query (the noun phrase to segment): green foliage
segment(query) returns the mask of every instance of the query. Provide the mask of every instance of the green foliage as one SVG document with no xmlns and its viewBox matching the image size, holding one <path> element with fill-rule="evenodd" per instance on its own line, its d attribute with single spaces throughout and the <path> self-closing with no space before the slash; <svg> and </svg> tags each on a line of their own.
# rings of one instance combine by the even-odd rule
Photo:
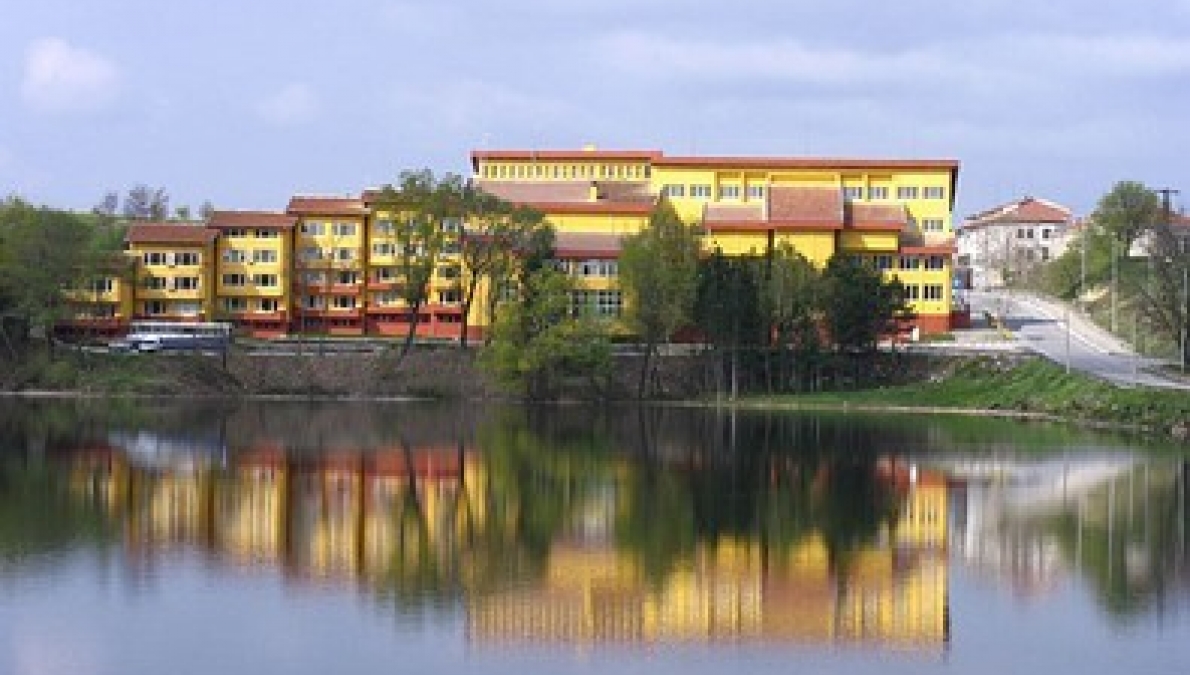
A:
<svg viewBox="0 0 1190 675">
<path fill-rule="evenodd" d="M 549 267 L 540 267 L 523 281 L 520 301 L 509 305 L 492 328 L 493 338 L 481 354 L 481 366 L 507 388 L 535 400 L 556 397 L 572 380 L 581 380 L 599 391 L 610 370 L 610 343 L 601 324 L 593 319 L 571 314 L 569 281 L 565 275 Z"/>
<path fill-rule="evenodd" d="M 681 220 L 668 201 L 663 200 L 654 208 L 646 229 L 624 239 L 619 260 L 619 270 L 622 287 L 627 299 L 626 324 L 646 345 L 638 395 L 647 396 L 648 374 L 656 345 L 669 339 L 677 330 L 690 322 L 697 291 L 697 277 L 700 243 L 697 232 Z"/>
<path fill-rule="evenodd" d="M 835 255 L 828 263 L 823 276 L 822 309 L 828 329 L 837 349 L 846 352 L 874 352 L 881 337 L 896 332 L 899 322 L 911 317 L 904 290 L 899 280 L 885 280 L 878 270 L 853 256 Z"/>
<path fill-rule="evenodd" d="M 113 228 L 101 225 L 89 216 L 34 206 L 14 196 L 0 203 L 0 313 L 18 317 L 21 323 L 49 338 L 55 324 L 68 312 L 67 293 L 94 277 L 118 246 L 114 241 Z"/>
<path fill-rule="evenodd" d="M 1121 243 L 1124 251 L 1144 232 L 1159 222 L 1162 214 L 1162 203 L 1157 194 L 1149 189 L 1142 183 L 1134 181 L 1120 181 L 1113 186 L 1112 190 L 1101 198 L 1092 216 L 1095 225 L 1109 233 Z"/>
</svg>

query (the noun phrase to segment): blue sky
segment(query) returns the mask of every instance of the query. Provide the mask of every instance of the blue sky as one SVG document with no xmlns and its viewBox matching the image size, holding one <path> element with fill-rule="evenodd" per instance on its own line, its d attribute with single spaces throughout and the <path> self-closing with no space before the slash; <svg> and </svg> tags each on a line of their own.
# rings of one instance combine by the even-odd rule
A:
<svg viewBox="0 0 1190 675">
<path fill-rule="evenodd" d="M 293 192 L 345 193 L 393 179 L 405 167 L 466 173 L 473 148 L 575 148 L 590 142 L 602 148 L 660 149 L 669 154 L 943 157 L 961 160 L 958 216 L 1025 194 L 1051 198 L 1085 213 L 1117 179 L 1190 190 L 1186 158 L 1190 143 L 1190 0 L 992 0 L 810 1 L 588 0 L 337 0 L 9 0 L 0 23 L 0 194 L 14 193 L 55 207 L 90 208 L 109 190 L 125 191 L 138 182 L 167 188 L 175 206 L 211 200 L 219 208 L 281 208 Z"/>
</svg>

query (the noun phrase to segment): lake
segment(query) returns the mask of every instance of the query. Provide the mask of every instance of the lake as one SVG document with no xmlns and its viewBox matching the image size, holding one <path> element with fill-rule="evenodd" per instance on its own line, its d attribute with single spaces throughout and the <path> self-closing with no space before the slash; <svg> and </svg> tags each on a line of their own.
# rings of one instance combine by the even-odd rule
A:
<svg viewBox="0 0 1190 675">
<path fill-rule="evenodd" d="M 1185 450 L 1065 426 L 945 416 L 763 413 L 680 407 L 534 407 L 406 403 L 98 401 L 0 399 L 0 672 L 16 675 L 389 672 L 594 673 L 846 672 L 859 673 L 1190 673 L 1190 593 L 1186 485 L 1190 470 Z"/>
</svg>

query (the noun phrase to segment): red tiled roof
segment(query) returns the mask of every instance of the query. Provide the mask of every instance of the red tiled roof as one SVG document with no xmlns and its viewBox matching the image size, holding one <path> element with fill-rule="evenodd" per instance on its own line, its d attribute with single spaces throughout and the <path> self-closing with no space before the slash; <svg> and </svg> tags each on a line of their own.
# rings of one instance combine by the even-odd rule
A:
<svg viewBox="0 0 1190 675">
<path fill-rule="evenodd" d="M 617 234 L 576 233 L 570 232 L 558 232 L 555 236 L 554 248 L 556 256 L 560 258 L 585 259 L 599 258 L 604 259 L 612 259 L 617 258 L 620 252 L 622 243 L 622 236 Z"/>
<path fill-rule="evenodd" d="M 990 224 L 1021 223 L 1056 223 L 1073 222 L 1071 210 L 1051 201 L 1030 197 L 1025 197 L 1016 201 L 1003 204 L 985 210 L 968 217 L 962 227 L 967 228 L 977 228 Z"/>
<path fill-rule="evenodd" d="M 663 167 L 753 168 L 760 169 L 912 169 L 916 168 L 933 169 L 946 169 L 956 173 L 959 167 L 959 161 L 954 159 L 878 159 L 856 158 L 799 157 L 696 156 L 659 157 L 653 161 L 654 166 Z"/>
<path fill-rule="evenodd" d="M 852 228 L 867 230 L 885 230 L 900 231 L 908 225 L 908 215 L 904 205 L 864 204 L 850 204 L 848 208 L 850 212 L 849 224 Z"/>
<path fill-rule="evenodd" d="M 235 228 L 291 229 L 297 224 L 297 217 L 280 212 L 258 211 L 215 211 L 207 221 L 207 226 L 214 228 Z"/>
<path fill-rule="evenodd" d="M 1032 223 L 1043 222 L 1066 222 L 1072 216 L 1069 210 L 1052 203 L 1043 202 L 1033 198 L 1029 197 L 1018 202 L 994 218 L 997 222 Z"/>
<path fill-rule="evenodd" d="M 655 199 L 647 190 L 647 184 L 642 182 L 581 181 L 479 181 L 478 185 L 486 192 L 514 204 L 526 205 L 547 213 L 627 214 L 636 215 L 650 213 Z M 598 199 L 591 201 L 591 188 L 593 184 L 598 189 Z"/>
<path fill-rule="evenodd" d="M 769 209 L 768 218 L 773 224 L 805 228 L 828 228 L 837 229 L 843 227 L 843 199 L 839 190 L 831 188 L 810 188 L 774 187 L 769 190 Z"/>
<path fill-rule="evenodd" d="M 130 226 L 125 237 L 125 241 L 130 244 L 151 243 L 175 243 L 199 245 L 204 245 L 213 241 L 218 235 L 217 231 L 194 224 L 162 223 L 138 223 Z"/>
<path fill-rule="evenodd" d="M 362 199 L 355 197 L 313 196 L 298 195 L 291 198 L 286 210 L 287 214 L 299 216 L 309 215 L 314 216 L 361 216 L 366 214 L 365 204 Z"/>
</svg>

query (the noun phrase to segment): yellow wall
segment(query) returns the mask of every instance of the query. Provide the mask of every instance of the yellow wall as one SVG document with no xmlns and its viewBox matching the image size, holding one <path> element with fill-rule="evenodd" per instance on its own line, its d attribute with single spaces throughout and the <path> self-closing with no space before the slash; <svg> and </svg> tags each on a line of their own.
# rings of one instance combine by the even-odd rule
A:
<svg viewBox="0 0 1190 675">
<path fill-rule="evenodd" d="M 215 280 L 216 292 L 221 303 L 224 298 L 238 297 L 248 299 L 247 313 L 262 311 L 258 303 L 263 299 L 277 300 L 279 305 L 278 311 L 286 311 L 291 300 L 290 256 L 292 232 L 285 231 L 245 228 L 242 235 L 222 233 L 217 242 L 217 252 L 219 263 L 219 275 Z M 247 282 L 242 286 L 225 285 L 225 276 L 231 274 L 244 274 Z M 270 274 L 276 277 L 276 284 L 272 286 L 260 285 L 253 280 L 254 275 Z M 227 259 L 236 252 L 242 252 L 245 262 L 234 262 Z M 276 232 L 276 236 L 260 236 L 260 232 Z M 267 252 L 262 256 L 256 252 Z M 272 261 L 266 260 L 271 255 Z"/>
<path fill-rule="evenodd" d="M 148 243 L 139 243 L 131 246 L 129 252 L 138 258 L 137 286 L 135 290 L 136 304 L 134 312 L 139 315 L 146 314 L 146 302 L 157 301 L 165 303 L 166 312 L 156 315 L 161 318 L 192 319 L 208 318 L 212 317 L 213 273 L 216 268 L 213 247 L 206 245 L 175 243 L 166 244 Z M 198 288 L 193 290 L 181 288 L 179 279 L 197 279 Z M 179 261 L 179 254 L 196 254 L 197 264 L 184 264 Z M 198 314 L 179 312 L 180 305 L 197 303 Z M 164 288 L 154 289 L 145 287 L 150 278 L 163 279 Z M 165 262 L 146 263 L 146 254 L 164 254 Z"/>
</svg>

